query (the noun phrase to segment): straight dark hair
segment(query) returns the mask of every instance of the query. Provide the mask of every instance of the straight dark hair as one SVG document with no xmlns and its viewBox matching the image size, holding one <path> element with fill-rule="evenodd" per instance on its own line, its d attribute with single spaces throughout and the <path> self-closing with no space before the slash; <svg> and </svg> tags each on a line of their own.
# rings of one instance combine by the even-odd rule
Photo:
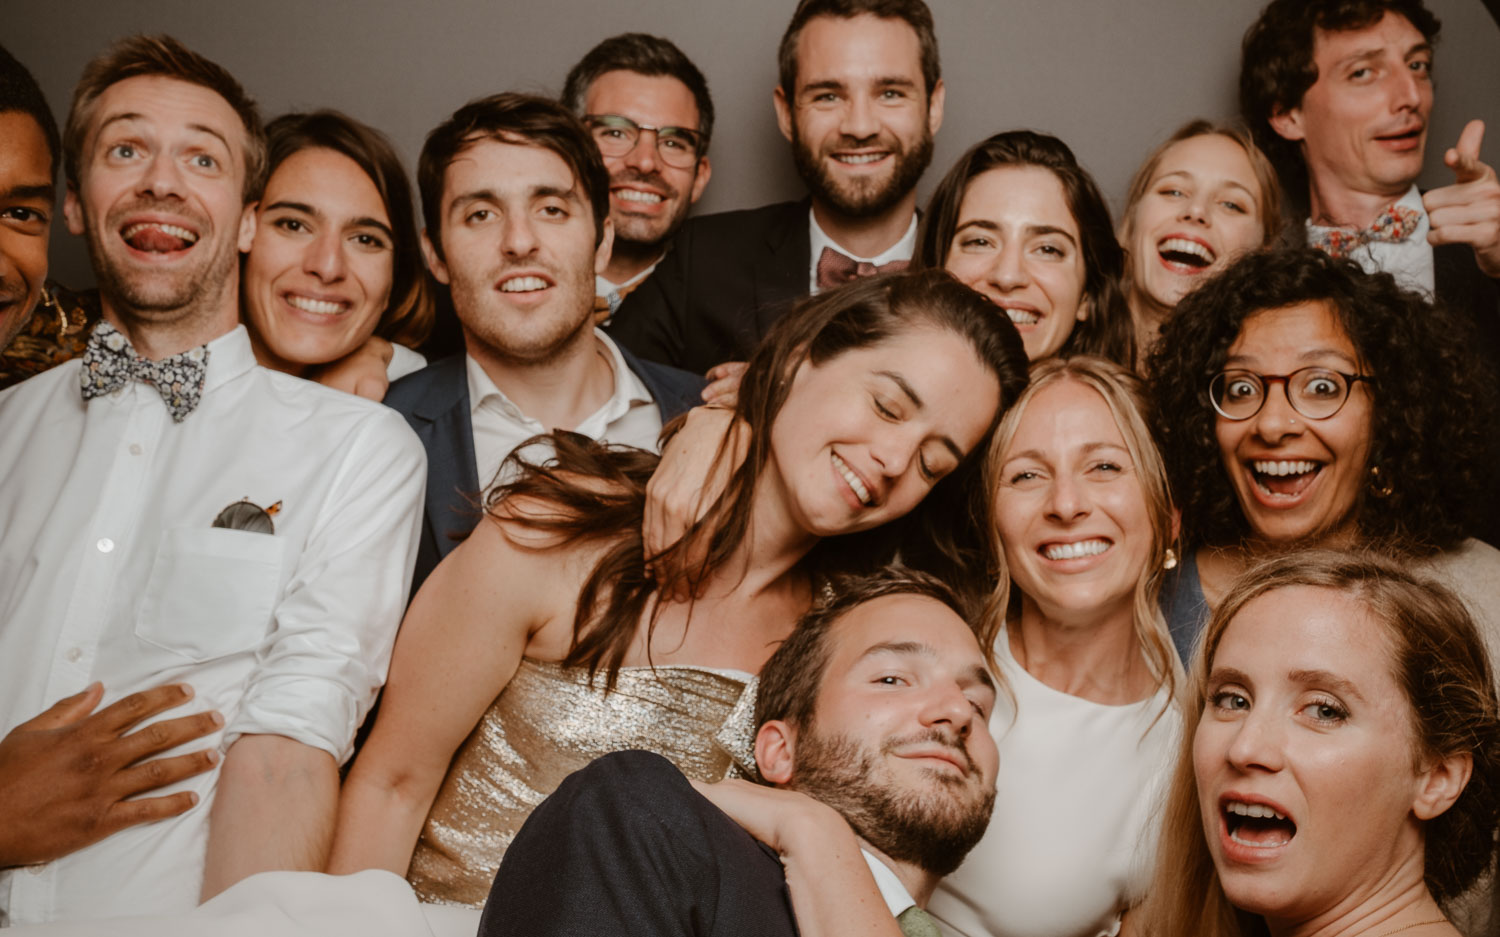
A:
<svg viewBox="0 0 1500 937">
<path fill-rule="evenodd" d="M 1135 350 L 1132 320 L 1121 283 L 1124 273 L 1124 253 L 1116 237 L 1108 206 L 1093 178 L 1078 162 L 1070 148 L 1057 137 L 1029 130 L 1014 130 L 993 135 L 968 149 L 936 186 L 921 220 L 915 265 L 922 268 L 942 268 L 946 264 L 957 227 L 963 198 L 972 179 L 988 171 L 1005 167 L 1037 167 L 1050 171 L 1061 183 L 1072 215 L 1079 228 L 1085 272 L 1084 296 L 1091 305 L 1089 317 L 1076 325 L 1057 355 L 1088 354 L 1102 357 L 1128 368 L 1133 366 Z"/>
<path fill-rule="evenodd" d="M 423 343 L 431 333 L 435 315 L 435 307 L 421 256 L 410 183 L 392 144 L 381 132 L 341 112 L 326 109 L 308 113 L 288 113 L 267 124 L 269 178 L 286 159 L 306 149 L 323 148 L 348 157 L 362 169 L 380 195 L 391 223 L 393 239 L 393 278 L 389 301 L 376 327 L 376 336 L 413 348 Z"/>
<path fill-rule="evenodd" d="M 788 103 L 793 102 L 798 71 L 797 48 L 800 33 L 810 20 L 819 17 L 850 19 L 863 15 L 902 20 L 912 28 L 919 41 L 921 66 L 926 93 L 929 98 L 941 77 L 941 64 L 931 11 L 922 0 L 801 0 L 780 41 L 778 52 L 779 84 Z"/>
<path fill-rule="evenodd" d="M 581 121 L 559 102 L 541 96 L 506 92 L 471 101 L 428 134 L 419 158 L 417 176 L 426 233 L 439 259 L 444 257 L 441 239 L 442 201 L 446 170 L 468 148 L 484 140 L 539 147 L 557 154 L 569 166 L 587 204 L 592 208 L 596 245 L 602 241 L 604 224 L 609 214 L 609 178 L 596 145 Z"/>
<path fill-rule="evenodd" d="M 611 71 L 627 71 L 649 77 L 669 77 L 680 81 L 693 95 L 699 114 L 698 130 L 704 139 L 700 154 L 706 153 L 714 123 L 714 107 L 706 79 L 696 65 L 669 39 L 644 33 L 626 33 L 605 39 L 588 52 L 567 74 L 561 101 L 577 116 L 584 117 L 587 91 L 596 79 Z"/>
<path fill-rule="evenodd" d="M 917 328 L 934 328 L 960 335 L 999 384 L 1001 402 L 984 440 L 906 517 L 876 530 L 826 539 L 801 562 L 815 576 L 870 569 L 891 561 L 898 546 L 906 563 L 918 561 L 940 576 L 991 568 L 983 532 L 989 522 L 989 498 L 978 483 L 977 468 L 998 418 L 1025 386 L 1027 362 L 1018 332 L 981 296 L 940 271 L 872 277 L 812 297 L 774 324 L 752 357 L 742 379 L 736 413 L 750 431 L 747 455 L 731 473 L 725 491 L 683 538 L 652 559 L 655 567 L 680 571 L 657 580 L 648 575 L 640 526 L 645 507 L 645 489 L 658 457 L 638 450 L 605 446 L 573 434 L 554 434 L 555 458 L 539 466 L 513 453 L 501 473 L 517 479 L 490 492 L 485 509 L 494 517 L 555 536 L 558 544 L 603 540 L 611 543 L 581 589 L 573 629 L 573 644 L 563 664 L 604 672 L 611 689 L 640 622 L 657 595 L 696 595 L 710 573 L 724 565 L 748 534 L 756 486 L 770 459 L 770 434 L 801 364 L 820 365 L 848 351 L 871 346 Z M 715 461 L 730 458 L 722 442 Z M 656 619 L 653 611 L 648 626 L 648 641 Z"/>
</svg>

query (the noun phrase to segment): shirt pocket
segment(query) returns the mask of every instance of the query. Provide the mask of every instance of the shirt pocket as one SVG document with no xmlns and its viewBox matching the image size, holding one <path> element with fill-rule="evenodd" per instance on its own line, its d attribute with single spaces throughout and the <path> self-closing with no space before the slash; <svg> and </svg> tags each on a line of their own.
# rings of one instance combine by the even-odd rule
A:
<svg viewBox="0 0 1500 937">
<path fill-rule="evenodd" d="M 136 629 L 137 638 L 199 663 L 251 648 L 266 636 L 279 593 L 285 540 L 274 535 L 223 528 L 177 528 L 164 531 L 149 576 Z"/>
</svg>

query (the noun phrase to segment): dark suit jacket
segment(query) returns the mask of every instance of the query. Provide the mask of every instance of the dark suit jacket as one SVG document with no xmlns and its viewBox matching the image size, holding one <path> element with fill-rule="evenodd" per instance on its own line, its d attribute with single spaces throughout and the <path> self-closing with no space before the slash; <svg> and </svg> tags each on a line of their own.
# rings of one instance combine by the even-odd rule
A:
<svg viewBox="0 0 1500 937">
<path fill-rule="evenodd" d="M 771 324 L 809 291 L 810 252 L 809 199 L 710 215 L 688 220 L 653 274 L 627 296 L 607 329 L 614 339 L 646 359 L 663 362 L 700 374 L 720 362 L 747 359 Z"/>
<path fill-rule="evenodd" d="M 633 750 L 604 756 L 571 776 L 531 814 L 504 855 L 479 926 L 478 937 L 594 937 L 599 934 L 646 937 L 795 937 L 797 931 L 781 865 L 774 852 L 754 839 L 725 814 L 692 789 L 680 771 L 660 755 Z"/>
<path fill-rule="evenodd" d="M 425 511 L 412 584 L 412 596 L 441 559 L 476 525 L 479 515 L 476 504 L 481 485 L 474 451 L 465 355 L 459 354 L 438 361 L 392 384 L 383 402 L 400 412 L 419 436 L 427 452 L 428 468 Z M 705 380 L 683 371 L 638 359 L 622 346 L 621 351 L 628 367 L 640 378 L 650 392 L 666 422 L 701 402 L 700 395 Z"/>
<path fill-rule="evenodd" d="M 1500 387 L 1500 283 L 1488 277 L 1479 269 L 1472 248 L 1462 243 L 1434 246 L 1434 281 L 1437 302 L 1455 315 L 1461 325 L 1472 330 L 1476 356 L 1488 372 L 1485 386 Z M 1500 545 L 1500 495 L 1492 491 L 1487 502 L 1473 506 L 1470 534 L 1493 545 Z M 1490 427 L 1489 463 L 1500 461 L 1500 427 Z"/>
</svg>

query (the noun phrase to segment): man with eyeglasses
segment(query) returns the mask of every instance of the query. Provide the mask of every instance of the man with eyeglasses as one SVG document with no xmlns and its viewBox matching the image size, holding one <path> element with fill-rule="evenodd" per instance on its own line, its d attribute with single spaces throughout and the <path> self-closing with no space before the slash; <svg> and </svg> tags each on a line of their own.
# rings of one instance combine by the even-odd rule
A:
<svg viewBox="0 0 1500 937">
<path fill-rule="evenodd" d="M 668 39 L 640 33 L 628 33 L 605 39 L 586 54 L 567 74 L 562 101 L 587 124 L 609 171 L 609 216 L 615 228 L 614 246 L 608 265 L 595 279 L 595 311 L 601 321 L 608 321 L 628 294 L 654 271 L 670 240 L 682 226 L 692 205 L 700 198 L 712 174 L 707 152 L 715 115 L 706 80 L 691 60 Z"/>
<path fill-rule="evenodd" d="M 942 121 L 945 94 L 931 12 L 922 0 L 801 0 L 778 48 L 779 84 L 772 94 L 780 130 L 791 145 L 795 166 L 810 190 L 807 199 L 697 218 L 686 224 L 654 275 L 627 299 L 612 322 L 611 334 L 641 356 L 701 373 L 721 363 L 746 360 L 770 325 L 801 298 L 862 276 L 905 268 L 915 250 L 917 227 L 915 186 L 931 160 L 934 136 Z"/>
</svg>

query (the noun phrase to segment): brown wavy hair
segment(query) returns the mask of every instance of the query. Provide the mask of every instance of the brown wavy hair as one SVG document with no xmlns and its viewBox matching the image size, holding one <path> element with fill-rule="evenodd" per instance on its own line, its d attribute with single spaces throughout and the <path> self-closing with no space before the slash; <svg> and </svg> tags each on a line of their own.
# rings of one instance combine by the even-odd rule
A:
<svg viewBox="0 0 1500 937">
<path fill-rule="evenodd" d="M 1167 798 L 1155 875 L 1140 915 L 1138 932 L 1156 937 L 1247 937 L 1268 933 L 1262 918 L 1235 908 L 1224 893 L 1206 841 L 1193 764 L 1193 741 L 1207 701 L 1208 679 L 1218 647 L 1228 626 L 1250 600 L 1282 588 L 1305 586 L 1342 592 L 1362 603 L 1381 633 L 1370 638 L 1390 648 L 1390 666 L 1410 711 L 1413 743 L 1412 761 L 1390 763 L 1415 770 L 1436 760 L 1468 753 L 1474 762 L 1468 784 L 1449 810 L 1424 823 L 1424 880 L 1432 896 L 1441 903 L 1463 893 L 1489 866 L 1494 856 L 1500 792 L 1500 722 L 1493 674 L 1485 645 L 1465 605 L 1445 587 L 1407 572 L 1397 561 L 1372 554 L 1316 550 L 1287 553 L 1254 567 L 1238 579 L 1211 618 L 1192 666 L 1193 703 L 1185 712 L 1180 753 Z"/>
<path fill-rule="evenodd" d="M 793 376 L 802 364 L 820 365 L 846 352 L 890 340 L 913 328 L 935 328 L 962 336 L 999 385 L 1001 403 L 982 442 L 910 514 L 875 530 L 825 539 L 801 562 L 814 575 L 866 571 L 884 564 L 900 551 L 904 563 L 937 574 L 956 585 L 975 581 L 975 571 L 993 568 L 982 534 L 989 522 L 988 500 L 978 480 L 978 466 L 996 421 L 1026 385 L 1026 356 L 1018 332 L 984 298 L 941 271 L 871 277 L 812 297 L 775 323 L 749 361 L 740 386 L 736 415 L 749 429 L 748 453 L 730 475 L 725 491 L 683 538 L 652 559 L 653 567 L 677 571 L 658 581 L 648 574 L 640 525 L 645 510 L 645 487 L 658 458 L 650 453 L 599 444 L 574 434 L 553 434 L 556 457 L 544 464 L 527 463 L 518 447 L 501 472 L 517 479 L 490 492 L 485 509 L 496 518 L 551 535 L 558 544 L 605 540 L 609 545 L 581 589 L 566 666 L 587 667 L 592 676 L 602 669 L 611 688 L 642 619 L 658 595 L 696 595 L 711 572 L 723 566 L 748 535 L 756 485 L 770 458 L 770 431 L 790 392 Z M 730 458 L 726 437 L 715 456 L 715 465 Z M 648 640 L 656 618 L 653 610 L 648 621 Z"/>
</svg>

